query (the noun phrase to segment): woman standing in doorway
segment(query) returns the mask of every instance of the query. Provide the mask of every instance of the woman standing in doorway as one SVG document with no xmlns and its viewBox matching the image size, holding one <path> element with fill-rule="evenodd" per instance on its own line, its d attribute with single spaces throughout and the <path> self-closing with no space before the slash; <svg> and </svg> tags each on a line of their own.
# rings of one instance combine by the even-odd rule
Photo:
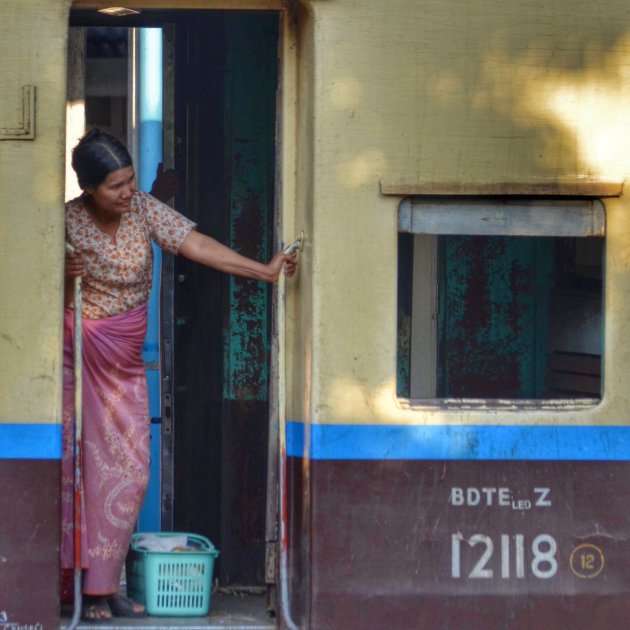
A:
<svg viewBox="0 0 630 630">
<path fill-rule="evenodd" d="M 118 594 L 120 574 L 146 490 L 149 467 L 149 421 L 147 388 L 141 351 L 147 327 L 147 306 L 152 278 L 152 240 L 167 251 L 224 272 L 256 280 L 275 283 L 283 269 L 287 278 L 295 275 L 297 258 L 278 252 L 267 265 L 247 258 L 194 229 L 196 224 L 150 195 L 137 191 L 133 165 L 128 151 L 117 139 L 98 130 L 89 131 L 73 150 L 72 164 L 84 194 L 66 204 L 66 239 L 76 251 L 66 257 L 66 310 L 65 314 L 62 493 L 62 568 L 73 567 L 73 425 L 74 419 L 72 278 L 83 276 L 83 523 L 81 541 L 84 604 L 82 617 L 88 621 L 104 621 L 116 616 L 144 616 L 144 607 Z"/>
</svg>

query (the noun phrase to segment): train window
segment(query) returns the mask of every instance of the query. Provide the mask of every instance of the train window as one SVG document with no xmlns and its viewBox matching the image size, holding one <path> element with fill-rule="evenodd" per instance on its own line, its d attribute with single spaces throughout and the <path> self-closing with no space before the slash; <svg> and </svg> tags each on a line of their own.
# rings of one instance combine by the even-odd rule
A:
<svg viewBox="0 0 630 630">
<path fill-rule="evenodd" d="M 404 199 L 399 212 L 398 334 L 397 389 L 399 397 L 415 399 L 599 399 L 601 395 L 603 260 L 605 213 L 602 203 L 595 200 L 542 200 L 440 199 Z"/>
</svg>

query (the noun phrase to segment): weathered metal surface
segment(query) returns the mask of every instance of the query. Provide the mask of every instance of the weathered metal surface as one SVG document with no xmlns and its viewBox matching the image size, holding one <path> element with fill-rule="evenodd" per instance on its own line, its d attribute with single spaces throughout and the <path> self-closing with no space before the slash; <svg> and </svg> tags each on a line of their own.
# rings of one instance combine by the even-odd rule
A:
<svg viewBox="0 0 630 630">
<path fill-rule="evenodd" d="M 440 344 L 439 355 L 439 397 L 498 398 L 535 398 L 541 396 L 546 356 L 547 306 L 549 299 L 553 243 L 551 239 L 490 237 L 442 237 L 441 245 L 440 309 L 438 323 Z"/>
<path fill-rule="evenodd" d="M 311 600 L 311 628 L 424 628 L 446 629 L 565 628 L 616 630 L 625 626 L 630 610 L 630 551 L 626 543 L 630 524 L 629 464 L 624 462 L 560 462 L 310 461 L 312 526 L 310 545 Z M 300 558 L 301 538 L 292 539 L 295 558 Z M 301 460 L 295 459 L 290 470 L 298 474 Z M 300 510 L 296 511 L 294 521 L 300 520 Z"/>
<path fill-rule="evenodd" d="M 275 167 L 273 159 L 273 144 L 275 116 L 277 17 L 271 14 L 253 20 L 238 16 L 227 16 L 226 23 L 227 58 L 225 83 L 227 175 L 230 183 L 229 198 L 229 245 L 246 256 L 265 262 L 271 254 L 271 231 L 273 212 L 273 178 Z M 266 284 L 231 277 L 229 281 L 229 321 L 225 336 L 225 362 L 224 399 L 266 400 L 268 395 L 269 307 L 270 291 Z"/>
<path fill-rule="evenodd" d="M 269 418 L 270 288 L 267 284 L 230 276 L 228 283 L 228 307 L 224 332 L 224 358 L 222 451 L 224 458 L 222 469 L 222 544 L 231 551 L 229 558 L 220 565 L 222 583 L 265 584 L 267 438 Z M 231 247 L 248 257 L 265 262 L 271 257 L 275 167 L 273 143 L 275 126 L 276 54 L 278 23 L 276 14 L 246 16 L 233 14 L 225 17 L 226 57 L 226 72 L 224 80 L 226 165 L 228 183 L 228 238 Z"/>
<path fill-rule="evenodd" d="M 232 278 L 177 258 L 175 262 L 174 373 L 173 401 L 176 412 L 175 423 L 174 528 L 206 534 L 222 552 L 215 572 L 223 584 L 262 585 L 265 580 L 265 532 L 268 411 L 269 286 Z M 181 209 L 199 224 L 200 229 L 248 256 L 264 260 L 269 257 L 273 206 L 275 74 L 266 69 L 276 65 L 277 14 L 222 14 L 208 12 L 179 17 L 176 36 L 175 134 L 182 139 L 175 166 L 186 176 L 181 196 Z"/>
<path fill-rule="evenodd" d="M 0 539 L 0 628 L 58 628 L 59 592 L 59 514 L 60 460 L 14 460 L 0 459 L 0 477 L 3 483 L 3 490 L 0 494 L 0 513 L 2 520 L 2 535 Z"/>
<path fill-rule="evenodd" d="M 182 257 L 174 259 L 173 334 L 173 369 L 172 398 L 174 443 L 173 506 L 173 526 L 176 530 L 196 532 L 208 536 L 221 552 L 216 568 L 217 576 L 222 564 L 229 560 L 230 553 L 221 542 L 221 453 L 223 348 L 222 331 L 225 306 L 224 278 L 218 273 L 194 264 Z M 177 17 L 175 37 L 175 167 L 183 176 L 176 201 L 178 208 L 197 223 L 200 231 L 226 243 L 224 216 L 226 185 L 223 168 L 222 75 L 224 67 L 223 25 L 219 15 L 208 13 Z"/>
<path fill-rule="evenodd" d="M 265 584 L 265 526 L 266 504 L 267 424 L 268 405 L 266 401 L 225 401 L 223 409 L 223 424 L 221 436 L 221 447 L 225 458 L 221 470 L 221 550 L 229 555 L 219 566 L 218 576 L 222 584 L 261 585 Z"/>
</svg>

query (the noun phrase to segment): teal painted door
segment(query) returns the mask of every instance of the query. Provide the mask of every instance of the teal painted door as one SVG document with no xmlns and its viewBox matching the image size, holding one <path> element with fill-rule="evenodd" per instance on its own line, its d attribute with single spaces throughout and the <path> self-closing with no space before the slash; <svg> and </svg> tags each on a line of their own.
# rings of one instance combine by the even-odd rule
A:
<svg viewBox="0 0 630 630">
<path fill-rule="evenodd" d="M 227 280 L 227 307 L 224 318 L 223 337 L 222 487 L 221 538 L 224 549 L 229 550 L 229 560 L 221 566 L 220 575 L 224 583 L 265 584 L 266 479 L 268 461 L 271 285 L 231 276 Z M 269 260 L 273 253 L 275 151 L 278 15 L 274 13 L 252 14 L 228 13 L 225 18 L 226 52 L 224 127 L 227 191 L 227 236 L 231 247 L 248 257 L 261 261 Z"/>
<path fill-rule="evenodd" d="M 230 246 L 250 258 L 267 261 L 272 255 L 275 156 L 274 151 L 276 69 L 276 53 L 278 30 L 278 18 L 274 13 L 254 18 L 232 13 L 225 20 L 227 47 L 225 82 L 225 159 L 228 182 L 228 224 Z M 269 385 L 268 353 L 269 341 L 270 288 L 268 284 L 246 280 L 232 276 L 228 278 L 229 307 L 224 340 L 224 371 L 223 395 L 225 400 L 267 400 Z"/>
<path fill-rule="evenodd" d="M 230 277 L 177 257 L 174 262 L 174 372 L 173 395 L 174 423 L 174 529 L 207 535 L 221 552 L 215 571 L 222 584 L 263 585 L 265 576 L 266 487 L 269 410 L 270 286 Z M 175 100 L 176 166 L 186 180 L 178 199 L 178 208 L 198 223 L 199 229 L 247 256 L 264 262 L 271 257 L 273 239 L 278 13 L 265 13 L 201 11 L 180 14 L 176 29 Z"/>
</svg>

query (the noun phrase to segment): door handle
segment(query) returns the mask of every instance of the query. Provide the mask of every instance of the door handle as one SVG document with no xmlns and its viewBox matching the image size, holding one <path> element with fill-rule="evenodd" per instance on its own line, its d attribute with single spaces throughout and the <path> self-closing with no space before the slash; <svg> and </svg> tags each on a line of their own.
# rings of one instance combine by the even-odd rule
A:
<svg viewBox="0 0 630 630">
<path fill-rule="evenodd" d="M 300 231 L 295 240 L 285 248 L 283 250 L 283 254 L 290 255 L 297 252 L 302 252 L 304 247 L 304 239 L 305 241 L 304 231 Z"/>
</svg>

